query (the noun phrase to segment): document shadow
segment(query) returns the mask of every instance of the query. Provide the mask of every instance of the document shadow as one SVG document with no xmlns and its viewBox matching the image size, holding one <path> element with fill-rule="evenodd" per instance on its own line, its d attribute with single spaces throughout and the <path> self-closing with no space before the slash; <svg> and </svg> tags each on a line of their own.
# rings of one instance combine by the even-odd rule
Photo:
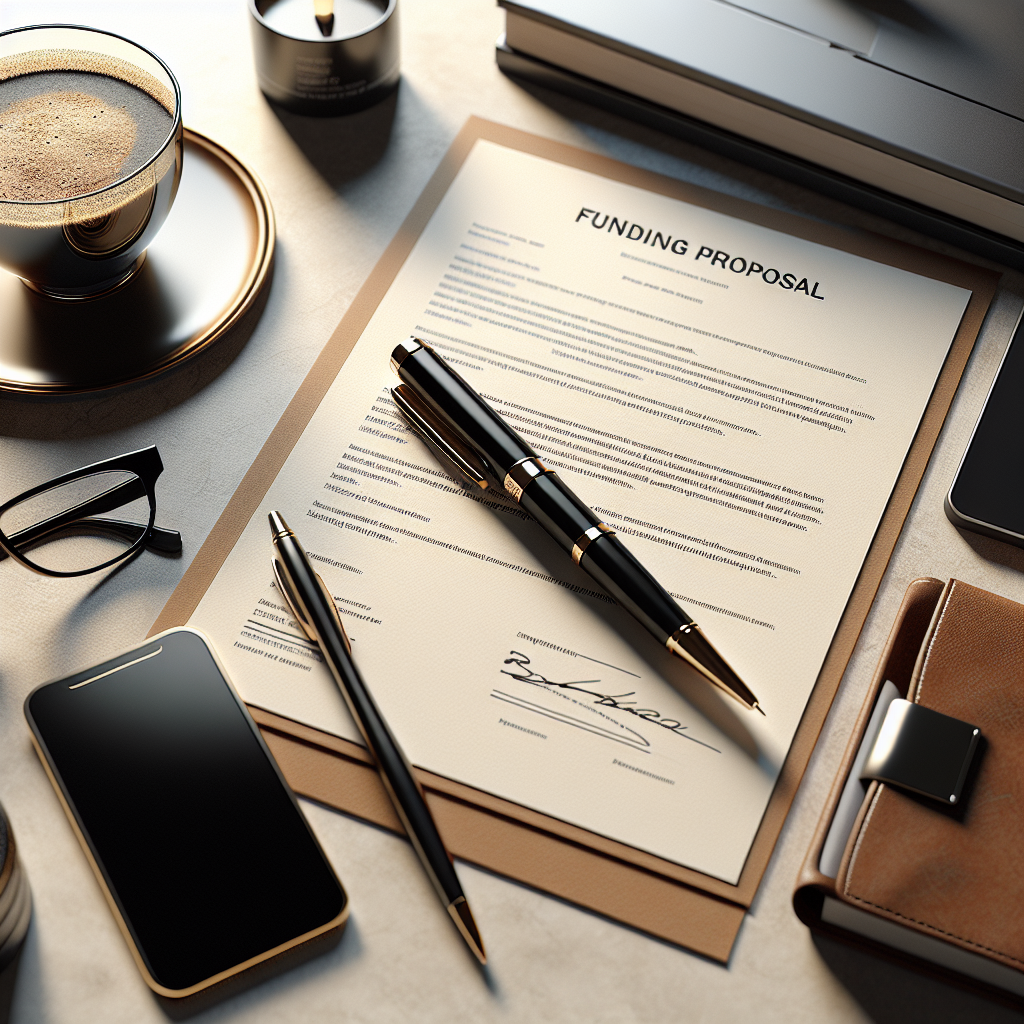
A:
<svg viewBox="0 0 1024 1024">
<path fill-rule="evenodd" d="M 828 967 L 857 1003 L 869 1019 L 877 1024 L 1007 1024 L 1020 1022 L 1020 1010 L 948 984 L 832 938 L 811 933 L 814 945 Z"/>
<path fill-rule="evenodd" d="M 609 630 L 620 636 L 651 669 L 667 681 L 697 712 L 755 762 L 773 779 L 782 767 L 770 759 L 742 718 L 757 713 L 748 711 L 720 692 L 695 670 L 663 648 L 626 612 L 609 598 L 599 599 L 577 594 L 577 598 L 602 618 Z M 584 571 L 573 564 L 568 557 L 538 525 L 494 511 L 506 528 L 513 532 L 542 564 L 547 573 L 555 579 L 587 591 L 599 591 L 598 586 Z"/>
<path fill-rule="evenodd" d="M 695 670 L 670 654 L 658 652 L 657 670 L 697 711 L 761 767 L 763 771 L 773 779 L 777 777 L 781 768 L 759 745 L 755 737 L 746 724 L 743 718 L 759 714 L 755 711 L 748 711 L 730 698 L 724 695 Z"/>
<path fill-rule="evenodd" d="M 568 95 L 511 73 L 510 81 L 543 105 L 574 124 L 600 148 L 604 147 L 602 132 L 615 136 L 621 151 L 621 139 L 667 158 L 651 160 L 650 153 L 615 153 L 618 159 L 638 164 L 688 184 L 737 197 L 762 206 L 845 227 L 864 228 L 883 235 L 927 246 L 933 245 L 924 220 L 895 218 L 900 206 L 869 200 L 861 189 L 851 189 L 837 179 L 823 178 L 816 168 L 779 156 L 777 152 L 705 123 L 677 114 L 615 90 L 609 90 L 611 109 L 605 110 L 586 96 Z"/>
<path fill-rule="evenodd" d="M 678 132 L 678 127 L 665 122 L 645 123 L 642 112 L 636 111 L 630 116 L 604 109 L 584 99 L 547 88 L 517 76 L 509 76 L 510 81 L 544 106 L 582 129 L 586 135 L 593 137 L 598 133 L 607 133 L 689 165 L 686 169 L 665 165 L 659 160 L 653 167 L 646 160 L 644 165 L 655 171 L 704 188 L 737 195 L 744 199 L 793 212 L 797 211 L 792 185 L 779 177 L 758 169 L 743 161 L 740 147 L 720 152 L 710 147 L 709 141 L 701 136 L 688 137 Z M 804 216 L 828 216 L 824 211 L 828 200 L 797 185 L 800 190 L 800 205 Z M 616 154 L 619 159 L 634 162 L 630 157 Z M 817 213 L 816 203 L 821 204 L 823 212 Z M 600 137 L 595 137 L 594 142 L 601 144 Z"/>
<path fill-rule="evenodd" d="M 576 912 L 592 918 L 602 927 L 610 926 L 614 929 L 620 929 L 641 937 L 645 942 L 657 944 L 676 954 L 701 963 L 714 970 L 725 972 L 730 972 L 730 963 L 724 963 L 696 950 L 683 946 L 624 921 L 608 916 L 597 910 L 549 891 L 536 888 L 509 875 L 502 874 L 475 862 L 472 869 L 500 880 L 503 884 L 521 889 L 532 897 L 540 896 L 546 901 L 553 901 Z M 683 1021 L 688 1018 L 679 1017 L 673 1020 Z M 497 996 L 501 990 L 493 990 Z"/>
<path fill-rule="evenodd" d="M 309 162 L 334 190 L 366 174 L 380 162 L 391 141 L 399 95 L 405 87 L 401 82 L 395 91 L 379 103 L 364 110 L 336 117 L 320 117 L 295 114 L 268 100 L 268 105 L 283 127 Z"/>
</svg>

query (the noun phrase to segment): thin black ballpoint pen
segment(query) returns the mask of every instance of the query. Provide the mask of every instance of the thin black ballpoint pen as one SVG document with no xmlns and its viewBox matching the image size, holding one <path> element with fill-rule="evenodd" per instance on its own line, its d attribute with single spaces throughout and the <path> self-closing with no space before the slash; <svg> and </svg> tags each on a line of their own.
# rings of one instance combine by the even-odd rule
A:
<svg viewBox="0 0 1024 1024">
<path fill-rule="evenodd" d="M 464 940 L 481 963 L 487 963 L 482 940 L 456 874 L 451 856 L 444 845 L 420 787 L 407 760 L 362 679 L 353 661 L 349 642 L 333 600 L 325 584 L 312 567 L 303 548 L 280 514 L 275 511 L 268 516 L 276 555 L 272 563 L 279 589 L 302 630 L 319 648 L 378 767 L 384 785 L 409 838 L 427 873 Z"/>
<path fill-rule="evenodd" d="M 603 522 L 541 461 L 531 447 L 429 345 L 414 337 L 396 346 L 390 364 L 403 382 L 391 394 L 402 416 L 442 461 L 485 490 L 490 485 L 512 497 L 595 582 L 662 644 L 748 710 L 761 710 L 758 700 L 694 622 Z"/>
</svg>

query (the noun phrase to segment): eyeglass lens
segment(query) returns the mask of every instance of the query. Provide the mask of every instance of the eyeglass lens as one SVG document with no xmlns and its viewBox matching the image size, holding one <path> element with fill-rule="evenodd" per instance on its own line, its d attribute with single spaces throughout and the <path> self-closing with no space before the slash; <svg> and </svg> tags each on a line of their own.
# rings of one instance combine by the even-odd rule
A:
<svg viewBox="0 0 1024 1024">
<path fill-rule="evenodd" d="M 65 573 L 82 572 L 99 567 L 122 556 L 145 536 L 150 522 L 151 510 L 144 483 L 137 474 L 124 470 L 105 470 L 53 486 L 12 506 L 0 515 L 0 529 L 20 556 L 43 570 Z"/>
</svg>

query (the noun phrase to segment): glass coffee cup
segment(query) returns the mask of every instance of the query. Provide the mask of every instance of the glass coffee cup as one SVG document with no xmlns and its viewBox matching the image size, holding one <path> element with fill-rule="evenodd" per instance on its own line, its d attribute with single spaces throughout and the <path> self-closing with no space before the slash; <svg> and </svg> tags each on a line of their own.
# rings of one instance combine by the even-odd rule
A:
<svg viewBox="0 0 1024 1024">
<path fill-rule="evenodd" d="M 103 294 L 125 283 L 143 263 L 146 250 L 166 218 L 175 197 L 181 173 L 183 137 L 179 86 L 169 68 L 150 51 L 117 35 L 83 27 L 55 25 L 27 27 L 0 33 L 0 267 L 23 279 L 30 288 L 56 299 L 84 299 Z"/>
</svg>

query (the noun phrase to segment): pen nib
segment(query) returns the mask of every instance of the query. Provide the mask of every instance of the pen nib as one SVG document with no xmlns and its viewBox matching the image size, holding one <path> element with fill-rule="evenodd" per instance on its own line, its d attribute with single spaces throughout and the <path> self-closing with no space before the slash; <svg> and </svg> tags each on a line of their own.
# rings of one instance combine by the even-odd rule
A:
<svg viewBox="0 0 1024 1024">
<path fill-rule="evenodd" d="M 273 539 L 291 533 L 290 529 L 279 512 L 275 510 L 269 513 L 268 517 Z"/>
<path fill-rule="evenodd" d="M 448 906 L 448 910 L 465 941 L 481 964 L 486 964 L 486 956 L 481 938 L 468 903 L 464 897 L 460 896 Z"/>
<path fill-rule="evenodd" d="M 678 629 L 665 643 L 669 650 L 687 662 L 709 681 L 742 704 L 749 710 L 757 709 L 764 716 L 757 699 L 732 668 L 704 635 L 696 623 L 691 623 Z"/>
</svg>

